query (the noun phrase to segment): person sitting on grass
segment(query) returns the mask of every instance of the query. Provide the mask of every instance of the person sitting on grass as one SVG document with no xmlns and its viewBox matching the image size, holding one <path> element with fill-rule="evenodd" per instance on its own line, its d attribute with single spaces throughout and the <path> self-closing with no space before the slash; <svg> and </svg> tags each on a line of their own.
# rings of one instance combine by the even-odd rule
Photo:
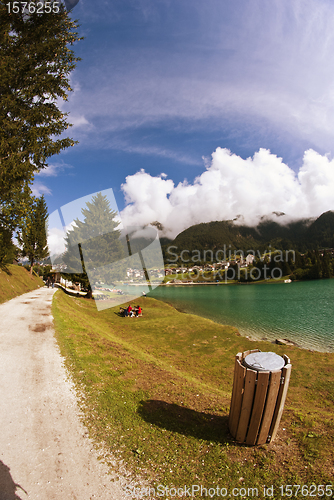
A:
<svg viewBox="0 0 334 500">
<path fill-rule="evenodd" d="M 132 307 L 130 303 L 127 309 L 127 313 L 129 313 L 126 315 L 131 316 L 132 316 Z"/>
<path fill-rule="evenodd" d="M 136 317 L 141 316 L 142 316 L 142 310 L 139 304 L 136 309 Z"/>
</svg>

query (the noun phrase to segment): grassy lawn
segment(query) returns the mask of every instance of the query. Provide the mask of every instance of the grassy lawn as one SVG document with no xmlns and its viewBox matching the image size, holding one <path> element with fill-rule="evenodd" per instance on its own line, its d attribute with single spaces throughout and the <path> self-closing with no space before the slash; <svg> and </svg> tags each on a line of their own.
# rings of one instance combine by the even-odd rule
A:
<svg viewBox="0 0 334 500">
<path fill-rule="evenodd" d="M 273 485 L 273 494 L 264 498 L 281 498 L 280 485 L 330 484 L 334 473 L 333 452 L 334 418 L 333 412 L 334 394 L 334 354 L 319 353 L 263 342 L 252 342 L 240 336 L 235 328 L 217 324 L 209 320 L 180 312 L 167 304 L 148 297 L 136 299 L 135 303 L 143 306 L 143 318 L 125 318 L 118 315 L 119 307 L 98 312 L 92 300 L 71 297 L 59 290 L 53 298 L 53 312 L 57 338 L 62 352 L 78 388 L 82 391 L 82 406 L 86 423 L 93 438 L 104 445 L 103 457 L 111 465 L 113 455 L 134 477 L 144 478 L 151 487 L 159 485 L 180 487 L 195 485 L 211 488 L 209 498 L 222 498 L 222 494 L 213 493 L 216 488 L 226 488 L 228 496 L 233 488 L 242 488 L 240 498 L 263 498 L 263 488 Z M 288 355 L 292 363 L 292 378 L 278 436 L 272 444 L 255 447 L 249 447 L 235 443 L 228 431 L 228 418 L 233 379 L 235 353 L 254 348 Z M 305 498 L 305 490 L 293 497 Z M 258 488 L 258 496 L 251 492 L 249 488 Z M 202 498 L 199 492 L 194 498 Z"/>
<path fill-rule="evenodd" d="M 44 286 L 43 280 L 35 276 L 30 274 L 24 267 L 15 265 L 10 265 L 10 264 L 3 268 L 0 267 L 0 303 L 5 302 L 17 296 L 22 294 L 36 289 L 40 286 Z"/>
</svg>

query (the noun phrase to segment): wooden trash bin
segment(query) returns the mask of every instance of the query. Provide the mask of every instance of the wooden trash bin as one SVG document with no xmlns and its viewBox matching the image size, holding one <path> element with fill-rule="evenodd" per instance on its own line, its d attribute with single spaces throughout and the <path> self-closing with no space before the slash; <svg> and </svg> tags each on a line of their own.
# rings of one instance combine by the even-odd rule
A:
<svg viewBox="0 0 334 500">
<path fill-rule="evenodd" d="M 249 445 L 259 445 L 271 442 L 276 437 L 284 406 L 289 384 L 291 369 L 290 359 L 285 355 L 281 357 L 274 353 L 262 352 L 256 349 L 237 354 L 235 360 L 234 380 L 229 418 L 229 427 L 231 434 L 237 442 Z"/>
</svg>

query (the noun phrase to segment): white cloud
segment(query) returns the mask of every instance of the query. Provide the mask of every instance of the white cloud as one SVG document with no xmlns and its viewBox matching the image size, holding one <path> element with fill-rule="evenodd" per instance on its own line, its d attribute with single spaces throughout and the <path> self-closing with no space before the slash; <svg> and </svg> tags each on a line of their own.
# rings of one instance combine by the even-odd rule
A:
<svg viewBox="0 0 334 500">
<path fill-rule="evenodd" d="M 244 216 L 238 221 L 248 225 L 256 225 L 262 216 L 269 216 L 274 212 L 284 212 L 286 216 L 277 220 L 285 222 L 304 217 L 315 217 L 328 210 L 334 210 L 334 161 L 311 150 L 305 152 L 302 166 L 297 174 L 279 158 L 267 150 L 261 149 L 251 158 L 243 159 L 224 148 L 219 148 L 212 154 L 212 162 L 206 166 L 206 170 L 190 184 L 185 181 L 175 186 L 172 180 L 166 180 L 163 176 L 153 177 L 143 170 L 127 177 L 122 187 L 127 205 L 121 214 L 124 225 L 133 225 L 148 224 L 157 220 L 165 227 L 164 234 L 172 238 L 189 226 L 203 222 L 234 219 L 239 215 Z"/>
<path fill-rule="evenodd" d="M 49 229 L 48 230 L 48 237 L 47 239 L 50 255 L 58 255 L 64 253 L 65 249 L 64 232 L 62 229 L 55 228 L 51 228 Z"/>
<path fill-rule="evenodd" d="M 68 231 L 72 229 L 74 225 L 75 225 L 73 220 L 72 222 L 63 228 L 56 227 L 48 228 L 48 233 L 47 240 L 48 244 L 49 252 L 51 256 L 56 256 L 64 253 L 66 249 L 65 244 L 65 237 Z"/>
<path fill-rule="evenodd" d="M 137 153 L 143 155 L 160 157 L 178 161 L 178 163 L 189 164 L 191 165 L 200 164 L 198 160 L 195 155 L 187 154 L 181 154 L 174 150 L 168 148 L 153 146 L 142 146 L 144 145 L 137 146 L 128 144 L 124 141 L 118 140 L 112 140 L 114 141 L 109 141 L 108 146 L 125 152 L 132 153 Z"/>
<path fill-rule="evenodd" d="M 50 164 L 45 168 L 39 171 L 36 175 L 36 177 L 44 176 L 47 177 L 55 177 L 59 175 L 59 173 L 63 171 L 68 168 L 73 168 L 72 165 L 67 164 L 63 162 L 55 162 Z"/>
<path fill-rule="evenodd" d="M 70 113 L 69 118 L 68 116 L 68 121 L 72 124 L 72 128 L 77 128 L 85 126 L 90 125 L 89 121 L 82 115 L 77 115 Z"/>
<path fill-rule="evenodd" d="M 43 194 L 47 194 L 51 196 L 52 192 L 48 187 L 43 184 L 39 182 L 34 182 L 34 183 L 31 188 L 33 196 L 39 197 Z"/>
</svg>

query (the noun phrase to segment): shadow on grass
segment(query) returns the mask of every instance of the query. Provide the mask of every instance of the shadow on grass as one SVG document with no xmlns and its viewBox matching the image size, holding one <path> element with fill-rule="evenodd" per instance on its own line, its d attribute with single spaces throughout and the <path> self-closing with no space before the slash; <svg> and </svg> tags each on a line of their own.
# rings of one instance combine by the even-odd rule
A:
<svg viewBox="0 0 334 500">
<path fill-rule="evenodd" d="M 88 295 L 89 294 L 83 295 L 81 294 L 77 291 L 63 287 L 57 283 L 55 283 L 54 287 L 59 289 L 61 290 L 67 295 L 74 297 L 89 298 Z M 51 288 L 51 285 L 50 286 Z"/>
<path fill-rule="evenodd" d="M 0 262 L 0 269 L 6 273 L 8 275 L 12 275 L 11 271 L 9 269 L 7 264 L 3 263 Z"/>
<path fill-rule="evenodd" d="M 196 411 L 176 404 L 168 403 L 160 400 L 148 400 L 139 402 L 138 413 L 145 421 L 167 430 L 188 436 L 192 436 L 198 439 L 221 443 L 231 442 L 232 440 L 228 428 L 228 415 L 222 416 Z"/>
</svg>

